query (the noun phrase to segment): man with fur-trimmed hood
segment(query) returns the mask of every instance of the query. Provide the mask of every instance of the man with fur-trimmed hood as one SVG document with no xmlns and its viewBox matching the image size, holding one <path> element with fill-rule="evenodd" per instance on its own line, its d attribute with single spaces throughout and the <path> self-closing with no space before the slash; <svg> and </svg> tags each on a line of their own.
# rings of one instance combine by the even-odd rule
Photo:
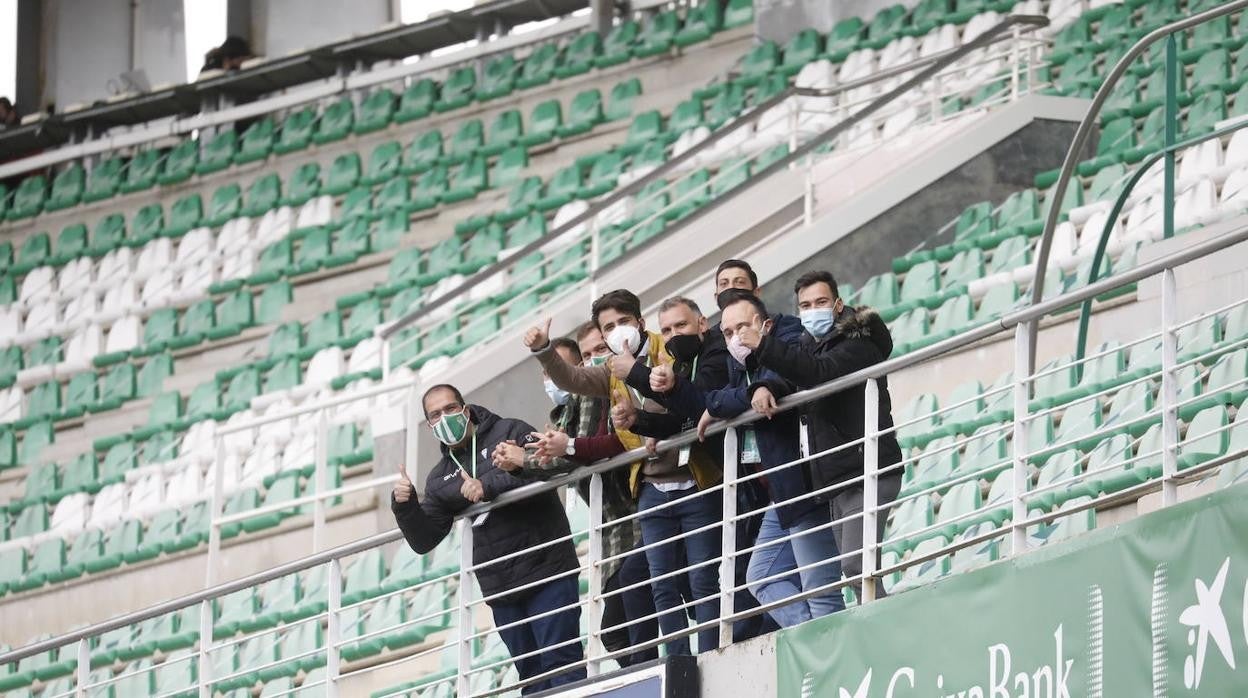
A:
<svg viewBox="0 0 1248 698">
<path fill-rule="evenodd" d="M 798 347 L 748 329 L 739 333 L 742 344 L 755 354 L 760 364 L 805 390 L 887 360 L 893 347 L 890 331 L 877 313 L 868 308 L 851 308 L 839 297 L 836 281 L 828 271 L 813 271 L 802 275 L 795 283 L 795 295 L 805 333 Z M 803 410 L 808 420 L 811 453 L 820 453 L 864 437 L 864 385 L 835 393 L 809 404 Z M 863 475 L 863 449 L 861 445 L 821 456 L 809 463 L 813 489 L 822 489 Z M 860 482 L 836 488 L 829 493 L 833 521 L 861 513 L 863 506 L 863 486 Z M 901 484 L 901 470 L 894 468 L 879 477 L 877 536 L 882 537 L 887 510 L 883 508 L 897 497 Z M 835 527 L 838 549 L 844 554 L 862 550 L 862 520 L 856 517 Z M 902 455 L 894 431 L 878 437 L 878 467 L 882 470 L 900 462 Z M 879 379 L 878 429 L 891 431 L 893 424 L 887 379 Z M 861 574 L 861 555 L 851 555 L 841 562 L 846 577 Z M 877 597 L 885 595 L 881 585 L 877 585 Z"/>
</svg>

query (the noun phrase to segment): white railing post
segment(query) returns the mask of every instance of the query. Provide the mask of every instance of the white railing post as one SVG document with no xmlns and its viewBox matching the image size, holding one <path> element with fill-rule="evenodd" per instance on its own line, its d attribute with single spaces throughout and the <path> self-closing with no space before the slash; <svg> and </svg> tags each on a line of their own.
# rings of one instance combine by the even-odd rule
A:
<svg viewBox="0 0 1248 698">
<path fill-rule="evenodd" d="M 454 524 L 459 527 L 460 549 L 460 564 L 458 586 L 456 597 L 456 620 L 458 631 L 458 646 L 456 688 L 456 695 L 467 697 L 471 692 L 468 674 L 473 657 L 471 638 L 474 632 L 471 603 L 473 582 L 470 570 L 472 566 L 472 518 L 462 517 Z"/>
<path fill-rule="evenodd" d="M 814 192 L 813 171 L 813 156 L 807 155 L 804 161 L 803 208 L 803 224 L 807 226 L 811 225 L 813 221 Z"/>
<path fill-rule="evenodd" d="M 199 698 L 213 698 L 212 680 L 211 652 L 213 640 L 213 599 L 206 599 L 200 603 L 199 614 L 199 641 L 197 678 Z"/>
<path fill-rule="evenodd" d="M 589 585 L 588 606 L 588 615 L 587 672 L 589 676 L 595 676 L 601 673 L 601 663 L 597 658 L 605 653 L 602 641 L 602 612 L 603 608 L 602 595 L 604 588 L 602 572 L 596 565 L 603 559 L 603 489 L 601 473 L 593 473 L 589 483 L 589 533 L 588 580 Z"/>
<path fill-rule="evenodd" d="M 75 694 L 76 698 L 85 698 L 86 694 L 86 687 L 89 681 L 90 675 L 90 653 L 89 642 L 87 638 L 83 638 L 77 642 L 77 662 L 75 674 L 76 680 L 76 685 Z"/>
<path fill-rule="evenodd" d="M 734 602 L 736 581 L 735 568 L 737 497 L 738 463 L 739 458 L 738 445 L 738 431 L 735 427 L 724 431 L 724 454 L 722 504 L 720 577 L 719 630 L 719 647 L 725 647 L 732 643 L 733 622 L 731 617 L 735 610 Z M 705 652 L 705 648 L 699 647 L 699 652 Z"/>
<path fill-rule="evenodd" d="M 1037 320 L 1020 323 L 1015 327 L 1012 441 L 1012 485 L 1011 492 L 1012 502 L 1010 555 L 1018 555 L 1026 549 L 1026 528 L 1023 524 L 1028 515 L 1025 497 L 1029 480 L 1027 444 L 1027 421 L 1029 398 L 1029 366 L 1030 344 L 1029 324 Z"/>
<path fill-rule="evenodd" d="M 327 500 L 325 496 L 328 483 L 328 409 L 322 408 L 316 414 L 316 431 L 314 451 L 315 463 L 314 478 L 315 498 L 313 502 L 313 520 L 312 553 L 318 552 L 325 543 L 325 531 Z"/>
<path fill-rule="evenodd" d="M 374 333 L 380 340 L 380 359 L 382 379 L 383 381 L 389 378 L 391 371 L 391 342 L 390 338 L 383 336 L 377 327 Z"/>
<path fill-rule="evenodd" d="M 218 520 L 222 511 L 224 491 L 224 482 L 225 444 L 224 437 L 218 434 L 214 438 L 216 442 L 215 455 L 213 466 L 214 470 L 214 479 L 211 497 L 209 501 L 209 529 L 208 552 L 206 558 L 205 586 L 211 586 L 216 583 L 221 544 L 221 529 Z"/>
<path fill-rule="evenodd" d="M 1173 268 L 1166 268 L 1162 274 L 1161 308 L 1162 312 L 1162 383 L 1160 396 L 1162 411 L 1162 506 L 1170 506 L 1178 502 L 1176 477 L 1177 469 L 1178 415 L 1179 386 L 1176 366 L 1178 362 L 1177 335 L 1175 328 L 1177 313 L 1177 292 L 1175 274 Z"/>
<path fill-rule="evenodd" d="M 1019 25 L 1012 25 L 1011 30 L 1010 55 L 1010 63 L 1011 67 L 1010 72 L 1011 102 L 1015 101 L 1019 98 L 1020 88 L 1020 69 L 1021 57 L 1020 48 L 1021 30 Z M 990 54 L 993 49 L 988 49 Z"/>
<path fill-rule="evenodd" d="M 864 464 L 861 553 L 862 557 L 861 603 L 869 603 L 877 598 L 876 564 L 878 547 L 878 517 L 879 503 L 878 490 L 879 388 L 877 379 L 871 378 L 864 384 L 864 437 L 863 454 Z"/>
<path fill-rule="evenodd" d="M 601 266 L 601 251 L 602 244 L 599 217 L 596 215 L 591 218 L 589 223 L 591 247 L 590 253 L 590 272 L 591 276 L 596 276 Z"/>
<path fill-rule="evenodd" d="M 340 671 L 340 643 L 342 635 L 340 613 L 343 576 L 340 558 L 333 558 L 329 564 L 326 646 L 326 676 L 325 695 L 329 698 L 336 698 L 338 693 L 338 678 Z"/>
</svg>

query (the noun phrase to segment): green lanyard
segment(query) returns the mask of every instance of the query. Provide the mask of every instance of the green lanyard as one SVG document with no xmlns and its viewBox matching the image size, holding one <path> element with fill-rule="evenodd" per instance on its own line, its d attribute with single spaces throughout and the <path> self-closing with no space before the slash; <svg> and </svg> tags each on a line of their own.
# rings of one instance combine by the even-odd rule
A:
<svg viewBox="0 0 1248 698">
<path fill-rule="evenodd" d="M 471 453 L 472 451 L 471 465 L 472 469 L 470 475 L 475 478 L 476 464 L 477 461 L 476 442 L 477 435 L 475 429 L 472 438 L 472 442 Z M 452 449 L 448 449 L 448 452 L 452 460 L 454 461 L 461 471 L 467 472 L 456 457 Z"/>
</svg>

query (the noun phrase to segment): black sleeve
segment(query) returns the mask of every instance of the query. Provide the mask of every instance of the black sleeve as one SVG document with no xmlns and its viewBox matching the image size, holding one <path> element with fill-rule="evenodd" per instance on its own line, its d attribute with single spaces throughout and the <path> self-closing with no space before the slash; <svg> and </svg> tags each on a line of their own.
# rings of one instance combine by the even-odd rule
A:
<svg viewBox="0 0 1248 698">
<path fill-rule="evenodd" d="M 643 397 L 654 400 L 662 404 L 663 394 L 653 392 L 650 387 L 650 371 L 652 370 L 641 361 L 635 361 L 625 381 L 627 385 L 635 390 Z"/>
<path fill-rule="evenodd" d="M 764 336 L 756 352 L 760 363 L 801 388 L 808 388 L 852 373 L 882 361 L 878 348 L 870 342 L 852 339 L 841 342 L 830 351 L 817 355 L 803 347 L 778 341 L 769 336 Z"/>
<path fill-rule="evenodd" d="M 727 362 L 731 359 L 721 334 L 714 332 L 708 332 L 705 336 L 706 343 L 703 351 L 699 357 L 696 375 L 693 378 L 693 383 L 704 392 L 708 392 L 721 389 L 727 386 L 729 381 L 729 366 Z"/>
<path fill-rule="evenodd" d="M 630 431 L 640 436 L 661 439 L 669 438 L 681 432 L 686 420 L 679 415 L 670 413 L 657 413 L 642 411 L 637 411 L 636 420 Z"/>
<path fill-rule="evenodd" d="M 533 477 L 525 477 L 525 471 L 521 469 L 513 473 L 491 466 L 479 475 L 484 491 L 484 499 L 488 501 L 493 499 L 503 492 L 526 485 L 534 481 Z M 523 445 L 535 429 L 524 421 L 512 419 L 508 420 L 506 440 L 513 440 L 518 444 Z"/>
<path fill-rule="evenodd" d="M 422 502 L 415 496 L 406 502 L 400 503 L 391 498 L 392 511 L 395 516 L 397 524 L 411 548 L 417 553 L 426 554 L 435 548 L 449 533 L 453 522 L 453 513 L 448 509 L 435 497 L 431 497 L 427 494 Z"/>
</svg>

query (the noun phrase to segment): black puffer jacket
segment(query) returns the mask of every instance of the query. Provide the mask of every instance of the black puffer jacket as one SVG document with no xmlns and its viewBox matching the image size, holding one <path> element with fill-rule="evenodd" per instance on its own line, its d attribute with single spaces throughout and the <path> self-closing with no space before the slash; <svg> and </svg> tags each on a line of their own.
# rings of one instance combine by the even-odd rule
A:
<svg viewBox="0 0 1248 698">
<path fill-rule="evenodd" d="M 565 511 L 556 493 L 551 491 L 490 511 L 484 522 L 473 527 L 473 563 L 480 566 L 506 554 L 571 535 Z M 461 495 L 462 477 L 446 446 L 442 446 L 442 457 L 428 475 L 423 499 L 413 498 L 404 503 L 391 502 L 398 525 L 412 549 L 421 555 L 430 552 L 450 531 L 455 516 L 472 504 Z M 502 418 L 477 405 L 469 405 L 471 420 L 476 426 L 475 438 L 454 452 L 460 463 L 471 472 L 475 447 L 476 476 L 482 483 L 486 502 L 504 492 L 534 481 L 496 468 L 490 456 L 498 443 L 508 439 L 522 444 L 534 428 L 521 420 Z M 489 596 L 577 568 L 577 558 L 573 542 L 569 539 L 536 551 L 479 568 L 475 574 L 483 594 Z M 536 590 L 528 589 L 495 602 L 511 603 Z"/>
<path fill-rule="evenodd" d="M 869 308 L 856 309 L 845 307 L 829 335 L 817 340 L 805 332 L 800 348 L 764 337 L 756 353 L 761 364 L 803 389 L 809 388 L 855 372 L 888 359 L 893 347 L 890 331 L 878 314 Z M 811 453 L 820 452 L 862 438 L 864 434 L 864 386 L 858 386 L 832 395 L 807 405 L 803 412 L 808 421 Z M 863 471 L 863 450 L 860 446 L 820 457 L 810 462 L 812 485 L 817 489 L 861 475 Z M 901 450 L 892 432 L 879 438 L 879 468 L 901 462 Z M 878 428 L 882 430 L 893 427 L 891 399 L 885 378 L 879 381 L 879 411 Z"/>
</svg>

